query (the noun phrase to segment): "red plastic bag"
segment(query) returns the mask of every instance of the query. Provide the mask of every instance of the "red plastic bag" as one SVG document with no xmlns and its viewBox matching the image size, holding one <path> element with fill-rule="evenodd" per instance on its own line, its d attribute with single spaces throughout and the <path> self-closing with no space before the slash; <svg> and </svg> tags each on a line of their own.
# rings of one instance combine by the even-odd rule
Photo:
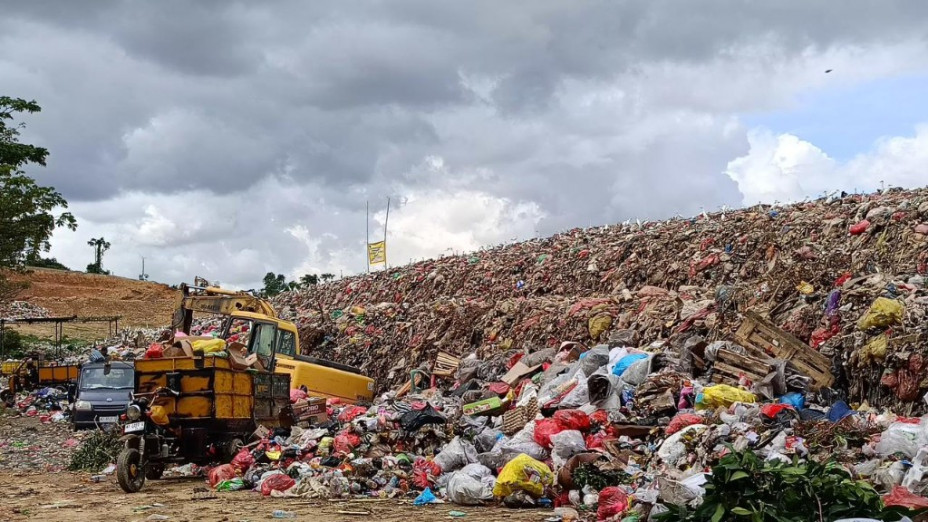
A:
<svg viewBox="0 0 928 522">
<path fill-rule="evenodd" d="M 586 446 L 588 450 L 599 449 L 603 449 L 604 447 L 603 442 L 606 437 L 606 434 L 602 432 L 593 434 L 586 436 L 585 441 Z"/>
<path fill-rule="evenodd" d="M 208 474 L 208 479 L 210 487 L 214 488 L 221 482 L 235 478 L 237 475 L 236 469 L 230 464 L 224 464 L 211 469 Z"/>
<path fill-rule="evenodd" d="M 776 418 L 777 415 L 784 410 L 793 409 L 790 405 L 781 403 L 779 404 L 767 404 L 763 405 L 760 409 L 761 413 L 766 417 L 772 419 Z"/>
<path fill-rule="evenodd" d="M 286 491 L 295 485 L 295 480 L 287 475 L 282 473 L 280 474 L 276 474 L 269 477 L 262 483 L 261 491 L 264 496 L 270 496 L 272 491 Z"/>
<path fill-rule="evenodd" d="M 290 390 L 290 400 L 291 404 L 295 403 L 300 400 L 307 399 L 307 393 L 301 389 L 295 388 Z"/>
<path fill-rule="evenodd" d="M 442 474 L 442 469 L 436 462 L 423 458 L 419 458 L 414 462 L 413 469 L 413 482 L 418 488 L 423 489 L 431 486 L 434 482 L 436 478 Z"/>
<path fill-rule="evenodd" d="M 537 421 L 536 420 L 534 435 L 533 437 L 535 442 L 545 448 L 550 449 L 552 448 L 551 436 L 560 432 L 563 431 L 562 429 L 554 419 L 542 419 Z"/>
<path fill-rule="evenodd" d="M 626 492 L 621 488 L 614 486 L 609 486 L 600 491 L 597 515 L 597 520 L 606 520 L 621 514 L 628 508 L 628 497 Z"/>
<path fill-rule="evenodd" d="M 336 452 L 343 453 L 350 453 L 355 448 L 360 445 L 360 437 L 352 433 L 343 432 L 337 435 L 334 440 L 334 447 Z"/>
<path fill-rule="evenodd" d="M 871 223 L 867 220 L 863 220 L 858 223 L 851 226 L 849 231 L 851 235 L 859 235 L 865 232 L 869 227 Z"/>
<path fill-rule="evenodd" d="M 672 418 L 665 431 L 668 436 L 675 433 L 690 425 L 699 424 L 703 423 L 705 419 L 701 416 L 690 413 L 681 413 Z"/>
<path fill-rule="evenodd" d="M 577 430 L 582 432 L 590 430 L 591 421 L 589 416 L 580 410 L 569 409 L 556 411 L 552 417 L 562 430 Z"/>
<path fill-rule="evenodd" d="M 888 507 L 893 506 L 899 506 L 911 509 L 917 509 L 928 508 L 928 499 L 914 494 L 904 487 L 895 485 L 890 494 L 883 497 L 884 504 Z"/>
<path fill-rule="evenodd" d="M 597 514 L 597 520 L 602 521 L 623 513 L 628 508 L 628 500 L 626 492 L 621 488 L 613 486 L 609 486 L 600 491 L 599 496 L 599 500 Z"/>
<path fill-rule="evenodd" d="M 148 359 L 163 358 L 163 346 L 158 343 L 152 343 L 146 351 L 144 358 Z"/>
<path fill-rule="evenodd" d="M 233 459 L 230 464 L 239 471 L 244 472 L 251 468 L 255 463 L 255 458 L 247 448 L 243 448 Z"/>
<path fill-rule="evenodd" d="M 607 411 L 603 410 L 597 410 L 589 417 L 592 423 L 597 425 L 604 426 L 609 424 L 609 415 Z"/>
<path fill-rule="evenodd" d="M 360 415 L 367 413 L 367 409 L 361 406 L 353 405 L 354 406 L 349 406 L 342 410 L 342 412 L 337 416 L 337 421 L 341 423 L 345 423 L 350 422 Z"/>
</svg>

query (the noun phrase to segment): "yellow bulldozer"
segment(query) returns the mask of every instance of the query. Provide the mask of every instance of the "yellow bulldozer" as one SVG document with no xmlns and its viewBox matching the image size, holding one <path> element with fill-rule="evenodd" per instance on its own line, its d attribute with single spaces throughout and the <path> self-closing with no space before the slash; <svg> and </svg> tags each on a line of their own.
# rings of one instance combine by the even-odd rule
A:
<svg viewBox="0 0 928 522">
<path fill-rule="evenodd" d="M 218 337 L 227 340 L 233 340 L 245 345 L 249 354 L 255 354 L 264 368 L 271 369 L 276 373 L 285 373 L 291 375 L 291 388 L 304 388 L 310 396 L 336 398 L 348 403 L 369 402 L 374 398 L 374 380 L 362 374 L 359 369 L 332 361 L 314 358 L 303 354 L 297 328 L 292 322 L 280 319 L 272 305 L 267 301 L 246 292 L 232 291 L 213 286 L 191 286 L 181 283 L 172 320 L 172 332 L 182 332 L 189 336 L 193 322 L 193 312 L 222 316 Z"/>
</svg>

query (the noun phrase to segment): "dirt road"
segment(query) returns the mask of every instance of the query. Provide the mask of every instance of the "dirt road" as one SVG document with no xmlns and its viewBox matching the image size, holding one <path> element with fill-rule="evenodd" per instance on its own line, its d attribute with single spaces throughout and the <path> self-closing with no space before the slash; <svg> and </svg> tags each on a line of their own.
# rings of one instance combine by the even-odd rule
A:
<svg viewBox="0 0 928 522">
<path fill-rule="evenodd" d="M 354 522 L 375 520 L 379 522 L 445 521 L 455 518 L 449 515 L 449 511 L 463 511 L 467 516 L 455 519 L 465 522 L 539 522 L 551 516 L 552 510 L 514 510 L 492 507 L 469 507 L 446 504 L 417 507 L 408 502 L 393 500 L 355 501 L 336 501 L 266 498 L 255 492 L 210 493 L 213 498 L 195 499 L 195 490 L 207 489 L 202 479 L 177 479 L 148 482 L 140 494 L 127 495 L 120 490 L 112 476 L 100 483 L 92 483 L 89 474 L 64 473 L 52 474 L 17 475 L 0 473 L 0 521 L 35 520 L 47 521 L 106 522 L 159 520 L 179 521 L 220 521 L 227 522 L 272 520 L 271 513 L 276 509 L 294 512 L 297 520 L 314 520 L 330 522 Z M 164 520 L 153 515 L 168 516 Z"/>
</svg>

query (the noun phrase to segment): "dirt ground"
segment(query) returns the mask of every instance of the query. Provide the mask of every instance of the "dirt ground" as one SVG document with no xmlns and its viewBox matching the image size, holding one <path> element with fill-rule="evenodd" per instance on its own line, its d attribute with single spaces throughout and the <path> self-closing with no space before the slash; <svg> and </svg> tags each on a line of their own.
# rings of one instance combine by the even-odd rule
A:
<svg viewBox="0 0 928 522">
<path fill-rule="evenodd" d="M 175 291 L 163 284 L 139 281 L 126 278 L 38 268 L 30 268 L 25 274 L 6 273 L 12 281 L 29 281 L 29 287 L 18 294 L 14 299 L 21 300 L 43 307 L 55 316 L 75 316 L 84 317 L 121 316 L 118 327 L 161 327 L 170 322 Z M 64 324 L 64 335 L 74 339 L 93 340 L 108 337 L 108 323 L 94 323 L 68 322 Z M 30 334 L 43 338 L 54 337 L 54 327 L 51 323 L 14 326 L 23 334 Z"/>
<path fill-rule="evenodd" d="M 388 500 L 341 500 L 337 501 L 266 498 L 255 492 L 209 493 L 213 498 L 196 498 L 195 490 L 207 489 L 202 479 L 170 479 L 147 482 L 142 492 L 130 495 L 123 493 L 112 475 L 99 483 L 93 483 L 89 474 L 66 473 L 52 474 L 18 475 L 2 472 L 0 476 L 0 521 L 37 520 L 53 521 L 64 520 L 79 522 L 104 520 L 108 522 L 157 520 L 182 521 L 221 521 L 228 522 L 270 520 L 272 511 L 279 509 L 296 513 L 296 520 L 312 520 L 340 522 L 376 520 L 382 522 L 441 521 L 455 519 L 464 522 L 522 521 L 540 522 L 551 516 L 553 510 L 515 510 L 493 507 L 470 507 L 445 504 L 416 507 L 410 501 Z M 459 519 L 449 515 L 450 510 L 467 513 Z M 170 518 L 159 518 L 154 515 L 162 515 Z"/>
</svg>

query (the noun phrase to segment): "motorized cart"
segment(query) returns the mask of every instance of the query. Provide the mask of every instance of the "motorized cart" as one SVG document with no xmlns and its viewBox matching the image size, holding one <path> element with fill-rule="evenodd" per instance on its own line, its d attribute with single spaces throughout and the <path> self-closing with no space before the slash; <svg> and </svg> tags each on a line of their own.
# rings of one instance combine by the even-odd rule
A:
<svg viewBox="0 0 928 522">
<path fill-rule="evenodd" d="M 214 356 L 185 357 L 135 360 L 135 393 L 126 414 L 126 423 L 123 428 L 125 446 L 117 458 L 117 480 L 123 490 L 130 493 L 139 491 L 147 479 L 159 479 L 167 466 L 189 463 L 200 465 L 231 460 L 260 424 L 267 427 L 290 426 L 292 419 L 289 402 L 290 375 L 252 370 L 234 370 L 228 359 Z"/>
</svg>

